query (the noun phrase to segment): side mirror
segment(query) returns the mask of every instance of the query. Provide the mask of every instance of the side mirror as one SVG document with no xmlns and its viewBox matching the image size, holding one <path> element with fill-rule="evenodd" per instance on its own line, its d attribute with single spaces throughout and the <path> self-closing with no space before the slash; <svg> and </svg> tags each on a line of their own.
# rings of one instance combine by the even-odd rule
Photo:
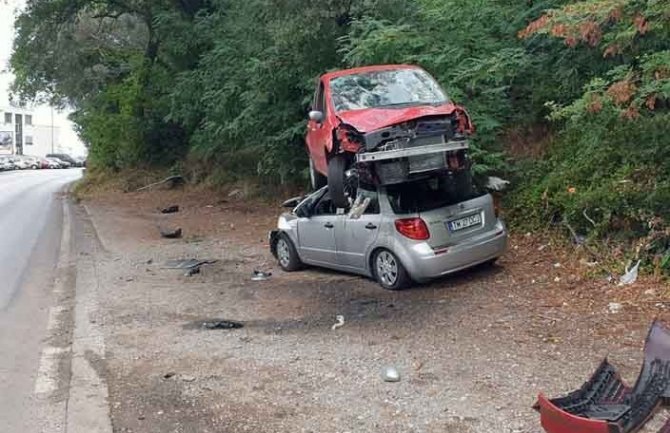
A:
<svg viewBox="0 0 670 433">
<path fill-rule="evenodd" d="M 303 199 L 303 197 L 294 197 L 289 199 L 282 203 L 282 207 L 294 209 Z"/>
<path fill-rule="evenodd" d="M 309 112 L 309 118 L 310 120 L 320 124 L 321 123 L 322 123 L 324 119 L 324 115 L 322 111 L 314 110 L 313 110 Z"/>
</svg>

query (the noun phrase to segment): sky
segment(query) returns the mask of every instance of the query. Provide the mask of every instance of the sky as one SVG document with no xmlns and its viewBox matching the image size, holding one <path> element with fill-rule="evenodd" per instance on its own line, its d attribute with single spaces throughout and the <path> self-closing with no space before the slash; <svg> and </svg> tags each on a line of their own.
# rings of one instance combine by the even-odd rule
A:
<svg viewBox="0 0 670 433">
<path fill-rule="evenodd" d="M 8 62 L 11 55 L 14 30 L 13 26 L 16 15 L 16 11 L 24 6 L 26 0 L 0 0 L 0 106 L 7 106 L 9 99 L 9 87 L 13 79 L 13 75 L 9 71 L 9 67 Z M 67 119 L 68 111 L 60 112 L 54 110 L 54 126 L 58 127 L 60 131 L 59 136 L 59 141 L 64 145 L 71 147 L 73 155 L 85 155 L 86 149 L 74 131 L 72 123 Z M 51 125 L 51 107 L 44 105 L 32 107 L 34 111 L 33 118 L 33 124 Z"/>
</svg>

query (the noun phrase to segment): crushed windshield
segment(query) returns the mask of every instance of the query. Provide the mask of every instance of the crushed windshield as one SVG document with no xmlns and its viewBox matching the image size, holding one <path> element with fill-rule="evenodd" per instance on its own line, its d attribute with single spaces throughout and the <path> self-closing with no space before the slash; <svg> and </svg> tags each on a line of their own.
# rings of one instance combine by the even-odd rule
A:
<svg viewBox="0 0 670 433">
<path fill-rule="evenodd" d="M 330 83 L 332 98 L 336 112 L 380 107 L 395 107 L 430 104 L 442 104 L 447 102 L 447 98 L 437 82 L 425 71 L 418 69 L 400 69 L 396 70 L 375 71 L 338 77 L 333 79 Z"/>
</svg>

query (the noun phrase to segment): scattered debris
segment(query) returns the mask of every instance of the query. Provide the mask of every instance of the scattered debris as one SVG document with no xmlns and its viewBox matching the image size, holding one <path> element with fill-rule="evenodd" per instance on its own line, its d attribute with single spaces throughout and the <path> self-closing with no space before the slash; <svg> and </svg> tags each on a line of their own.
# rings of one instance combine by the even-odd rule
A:
<svg viewBox="0 0 670 433">
<path fill-rule="evenodd" d="M 395 367 L 387 366 L 382 371 L 382 377 L 385 382 L 399 382 L 401 378 L 400 374 L 396 368 Z"/>
<path fill-rule="evenodd" d="M 225 320 L 215 320 L 211 321 L 206 321 L 202 323 L 202 327 L 206 329 L 212 330 L 219 329 L 238 329 L 244 326 L 242 323 L 233 321 Z"/>
<path fill-rule="evenodd" d="M 251 280 L 254 281 L 265 281 L 269 279 L 271 277 L 272 273 L 270 272 L 266 272 L 255 270 L 254 269 Z"/>
<path fill-rule="evenodd" d="M 184 276 L 189 277 L 200 273 L 200 267 L 194 267 L 196 268 L 192 268 L 188 269 Z"/>
<path fill-rule="evenodd" d="M 489 177 L 486 186 L 487 189 L 495 191 L 502 191 L 507 188 L 507 187 L 510 183 L 511 182 L 498 177 L 492 176 L 493 177 Z"/>
<path fill-rule="evenodd" d="M 196 259 L 193 258 L 189 259 L 183 259 L 169 260 L 164 263 L 163 268 L 168 269 L 188 270 L 189 269 L 199 268 L 204 265 L 209 264 L 213 264 L 217 262 L 216 260 L 208 260 Z"/>
<path fill-rule="evenodd" d="M 621 303 L 614 302 L 610 302 L 608 305 L 608 309 L 611 314 L 616 314 L 620 312 L 621 311 L 623 307 Z"/>
<path fill-rule="evenodd" d="M 336 318 L 336 323 L 332 325 L 331 329 L 334 330 L 335 330 L 343 326 L 344 326 L 345 322 L 344 316 L 342 315 L 337 315 Z"/>
<path fill-rule="evenodd" d="M 558 283 L 559 282 L 561 281 L 561 278 L 557 276 L 557 277 L 554 278 L 554 282 Z"/>
<path fill-rule="evenodd" d="M 165 373 L 162 377 L 166 380 L 173 378 L 176 374 L 175 372 L 167 372 L 169 373 Z"/>
<path fill-rule="evenodd" d="M 168 214 L 175 213 L 179 212 L 179 208 L 180 209 L 178 205 L 174 205 L 161 209 L 161 213 L 164 214 Z"/>
<path fill-rule="evenodd" d="M 228 195 L 228 197 L 236 198 L 240 198 L 244 196 L 244 194 L 242 190 L 240 189 L 233 189 Z"/>
<path fill-rule="evenodd" d="M 180 377 L 182 381 L 187 382 L 193 382 L 197 379 L 193 376 L 187 375 L 181 375 Z"/>
<path fill-rule="evenodd" d="M 137 189 L 136 192 L 138 192 L 149 189 L 153 188 L 153 187 L 165 184 L 170 189 L 179 186 L 183 185 L 185 182 L 184 177 L 177 175 L 171 176 L 162 180 L 158 182 L 152 183 L 143 187 Z"/>
<path fill-rule="evenodd" d="M 637 260 L 639 261 L 630 269 L 626 268 L 625 274 L 620 277 L 619 282 L 620 286 L 633 284 L 637 280 L 639 267 L 641 263 L 641 260 Z"/>
<path fill-rule="evenodd" d="M 551 245 L 549 244 L 545 244 L 541 245 L 536 249 L 540 252 L 544 250 L 545 249 Z"/>
<path fill-rule="evenodd" d="M 182 237 L 182 230 L 181 228 L 171 229 L 167 229 L 159 228 L 160 233 L 161 237 L 169 239 L 177 239 Z"/>
<path fill-rule="evenodd" d="M 670 329 L 660 322 L 655 320 L 646 338 L 643 364 L 634 386 L 630 387 L 625 384 L 616 368 L 605 359 L 588 381 L 577 390 L 561 398 L 548 399 L 541 393 L 534 408 L 540 412 L 541 424 L 547 433 L 560 433 L 573 432 L 592 433 L 609 432 L 628 433 L 640 430 L 645 423 L 653 417 L 655 411 L 662 405 L 667 405 L 666 396 L 670 387 Z M 670 420 L 666 420 L 659 432 L 670 432 Z"/>
<path fill-rule="evenodd" d="M 562 267 L 561 263 L 557 263 L 559 262 L 553 264 L 554 269 L 555 268 L 560 268 Z"/>
</svg>

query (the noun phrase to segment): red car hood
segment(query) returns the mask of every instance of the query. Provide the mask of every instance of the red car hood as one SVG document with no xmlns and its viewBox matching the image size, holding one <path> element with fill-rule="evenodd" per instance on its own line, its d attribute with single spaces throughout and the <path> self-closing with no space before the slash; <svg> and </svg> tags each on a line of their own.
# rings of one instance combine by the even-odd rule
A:
<svg viewBox="0 0 670 433">
<path fill-rule="evenodd" d="M 402 108 L 374 108 L 340 112 L 336 114 L 343 122 L 352 126 L 360 132 L 367 133 L 379 129 L 400 123 L 427 116 L 444 115 L 450 115 L 457 111 L 465 111 L 463 108 L 451 103 L 438 106 L 417 106 Z"/>
</svg>

